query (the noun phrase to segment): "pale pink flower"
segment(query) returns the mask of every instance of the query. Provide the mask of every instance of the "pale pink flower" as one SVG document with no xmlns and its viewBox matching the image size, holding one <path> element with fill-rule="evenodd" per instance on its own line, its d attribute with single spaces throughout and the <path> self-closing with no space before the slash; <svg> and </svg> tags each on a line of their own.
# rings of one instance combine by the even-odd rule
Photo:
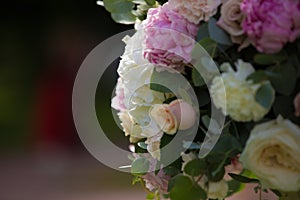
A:
<svg viewBox="0 0 300 200">
<path fill-rule="evenodd" d="M 169 3 L 170 9 L 176 10 L 177 12 L 190 22 L 194 23 L 195 24 L 199 24 L 200 21 L 208 21 L 210 17 L 216 14 L 218 6 L 221 4 L 221 0 L 169 0 Z"/>
<path fill-rule="evenodd" d="M 183 70 L 184 63 L 188 63 L 192 60 L 190 56 L 193 49 L 195 43 L 194 39 L 196 35 L 198 30 L 198 26 L 188 21 L 178 13 L 168 8 L 168 2 L 162 6 L 155 8 L 149 9 L 147 19 L 143 22 L 145 26 L 145 38 L 146 46 L 144 52 L 144 57 L 161 69 L 173 68 L 179 71 Z"/>
<path fill-rule="evenodd" d="M 115 92 L 116 96 L 112 98 L 111 107 L 117 110 L 122 111 L 126 109 L 126 107 L 124 103 L 124 85 L 121 78 L 118 78 L 118 79 Z"/>
<path fill-rule="evenodd" d="M 279 52 L 282 48 L 287 42 L 293 42 L 300 34 L 300 4 L 299 0 L 243 0 L 241 5 L 241 9 L 246 16 L 243 22 L 243 29 L 249 38 L 251 42 L 256 48 L 258 51 L 271 54 Z"/>
</svg>

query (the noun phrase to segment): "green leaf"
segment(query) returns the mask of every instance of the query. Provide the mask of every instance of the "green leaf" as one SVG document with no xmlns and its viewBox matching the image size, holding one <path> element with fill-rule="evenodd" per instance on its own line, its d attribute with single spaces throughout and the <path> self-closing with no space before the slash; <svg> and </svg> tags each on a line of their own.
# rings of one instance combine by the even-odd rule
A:
<svg viewBox="0 0 300 200">
<path fill-rule="evenodd" d="M 294 66 L 288 63 L 283 63 L 285 64 L 277 65 L 269 70 L 271 71 L 265 71 L 269 78 L 275 90 L 280 93 L 284 95 L 290 95 L 292 94 L 296 84 L 297 80 L 297 71 L 294 67 Z"/>
<path fill-rule="evenodd" d="M 189 175 L 193 177 L 196 176 L 198 176 L 203 173 L 207 170 L 207 167 L 205 161 L 202 159 L 195 159 L 187 163 L 185 167 L 184 168 L 184 172 Z"/>
<path fill-rule="evenodd" d="M 269 65 L 279 63 L 287 59 L 286 55 L 283 53 L 278 53 L 276 54 L 256 54 L 254 57 L 254 62 L 261 65 Z"/>
<path fill-rule="evenodd" d="M 173 177 L 182 172 L 177 168 L 173 166 L 168 166 L 164 168 L 163 169 L 163 170 L 165 174 L 170 176 Z"/>
<path fill-rule="evenodd" d="M 148 145 L 144 142 L 138 142 L 137 144 L 140 148 L 144 149 L 148 149 L 147 148 Z"/>
<path fill-rule="evenodd" d="M 259 83 L 264 81 L 269 80 L 269 78 L 267 74 L 266 75 L 265 71 L 261 70 L 258 70 L 248 76 L 247 79 L 248 80 L 252 80 L 254 84 L 255 83 Z"/>
<path fill-rule="evenodd" d="M 237 138 L 230 134 L 222 134 L 218 141 L 211 152 L 212 153 L 219 153 L 228 154 L 229 157 L 232 154 L 239 153 L 236 151 L 242 151 L 242 147 L 240 143 L 237 139 Z M 232 156 L 234 156 L 233 154 Z"/>
<path fill-rule="evenodd" d="M 127 0 L 103 0 L 104 6 L 106 9 L 108 11 L 112 13 L 126 13 L 131 12 L 134 7 L 134 5 L 131 1 Z"/>
<path fill-rule="evenodd" d="M 233 195 L 233 194 L 238 192 L 244 189 L 245 188 L 245 184 L 243 184 L 240 182 L 235 180 L 231 180 L 227 182 L 228 184 L 228 190 L 227 197 Z"/>
<path fill-rule="evenodd" d="M 142 175 L 146 173 L 149 169 L 150 164 L 148 160 L 145 158 L 139 158 L 135 160 L 134 160 L 131 166 L 131 173 L 133 174 Z"/>
<path fill-rule="evenodd" d="M 146 200 L 151 200 L 155 199 L 155 194 L 153 193 L 148 193 L 146 197 Z"/>
<path fill-rule="evenodd" d="M 204 38 L 198 42 L 207 52 L 210 56 L 214 57 L 216 55 L 217 51 L 217 46 L 218 48 L 217 42 L 213 40 L 210 38 Z M 193 51 L 192 53 L 192 57 L 198 59 L 199 59 L 198 56 L 197 51 Z M 198 49 L 196 48 L 195 48 L 196 50 Z"/>
<path fill-rule="evenodd" d="M 223 159 L 223 162 L 219 163 L 217 164 L 219 165 L 214 166 L 208 175 L 209 180 L 214 181 L 212 182 L 217 182 L 223 179 L 223 178 L 225 174 L 225 169 L 224 167 L 226 159 Z M 209 168 L 211 168 L 210 166 Z"/>
<path fill-rule="evenodd" d="M 208 23 L 208 29 L 210 37 L 218 43 L 229 46 L 233 45 L 232 41 L 231 40 L 229 35 L 222 29 L 216 24 L 217 22 L 215 18 L 210 18 L 210 19 Z"/>
<path fill-rule="evenodd" d="M 229 172 L 229 177 L 230 175 L 233 179 L 238 181 L 242 183 L 259 183 L 259 180 L 257 179 L 249 178 L 241 175 L 230 173 Z"/>
<path fill-rule="evenodd" d="M 206 85 L 205 81 L 204 80 L 197 70 L 195 69 L 197 68 L 193 68 L 192 73 L 192 79 L 194 86 L 199 87 Z"/>
<path fill-rule="evenodd" d="M 179 88 L 185 88 L 185 87 L 187 83 L 186 81 L 182 81 L 183 79 L 182 75 L 179 73 L 175 73 L 177 72 L 172 73 L 167 71 L 163 71 L 159 72 L 157 70 L 153 70 L 153 72 L 151 78 L 150 88 L 153 90 L 164 93 L 168 93 L 179 91 Z"/>
<path fill-rule="evenodd" d="M 155 5 L 156 1 L 154 0 L 145 0 L 148 5 L 151 6 Z"/>
<path fill-rule="evenodd" d="M 192 180 L 188 177 L 183 175 L 178 175 L 174 177 L 173 177 L 169 183 L 170 195 L 170 199 L 175 200 L 206 200 L 207 198 L 206 192 L 197 184 L 194 184 Z"/>
<path fill-rule="evenodd" d="M 200 27 L 197 34 L 196 39 L 198 41 L 202 40 L 204 38 L 209 38 L 208 23 L 202 23 Z"/>
<path fill-rule="evenodd" d="M 130 12 L 122 13 L 111 13 L 111 15 L 114 21 L 118 23 L 125 24 L 134 24 L 136 20 L 136 16 L 132 14 L 131 10 Z"/>
<path fill-rule="evenodd" d="M 263 83 L 257 91 L 255 96 L 255 100 L 262 106 L 268 110 L 270 109 L 274 101 L 275 97 L 275 92 L 272 86 L 269 81 L 264 83 Z"/>
</svg>

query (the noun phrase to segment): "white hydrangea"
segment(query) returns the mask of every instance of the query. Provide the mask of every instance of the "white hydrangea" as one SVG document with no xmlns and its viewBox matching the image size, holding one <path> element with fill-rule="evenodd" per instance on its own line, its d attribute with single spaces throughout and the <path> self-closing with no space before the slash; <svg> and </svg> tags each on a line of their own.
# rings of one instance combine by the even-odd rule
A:
<svg viewBox="0 0 300 200">
<path fill-rule="evenodd" d="M 225 72 L 222 73 L 221 77 L 215 77 L 212 82 L 211 88 L 211 96 L 214 103 L 217 108 L 220 108 L 225 115 L 229 115 L 233 119 L 237 121 L 245 122 L 253 120 L 256 121 L 260 120 L 270 110 L 268 110 L 255 101 L 255 95 L 257 91 L 261 84 L 253 84 L 252 81 L 247 81 L 246 78 L 255 71 L 254 70 L 253 66 L 249 63 L 244 62 L 240 59 L 236 65 L 238 71 L 234 71 L 228 63 L 223 64 L 221 67 Z"/>
<path fill-rule="evenodd" d="M 164 93 L 157 92 L 150 89 L 151 76 L 155 66 L 148 61 L 148 60 L 143 57 L 144 42 L 144 32 L 142 22 L 137 22 L 135 26 L 137 32 L 131 37 L 126 35 L 123 39 L 126 45 L 117 71 L 121 79 L 124 93 L 123 103 L 126 109 L 118 114 L 121 121 L 121 126 L 122 126 L 126 136 L 130 136 L 130 142 L 136 142 L 143 138 L 147 138 L 146 142 L 148 145 L 148 151 L 152 156 L 158 160 L 160 159 L 160 140 L 163 133 L 158 126 L 149 116 L 149 111 L 154 104 L 161 104 L 165 99 Z"/>
</svg>

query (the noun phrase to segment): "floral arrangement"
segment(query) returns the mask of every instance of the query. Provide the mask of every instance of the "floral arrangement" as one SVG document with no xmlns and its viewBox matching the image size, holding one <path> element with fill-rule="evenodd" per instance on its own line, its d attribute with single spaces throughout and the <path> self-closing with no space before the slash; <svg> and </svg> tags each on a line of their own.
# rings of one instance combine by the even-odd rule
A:
<svg viewBox="0 0 300 200">
<path fill-rule="evenodd" d="M 173 200 L 224 199 L 242 190 L 247 183 L 253 183 L 257 185 L 254 192 L 262 193 L 267 192 L 276 194 L 281 199 L 299 199 L 300 183 L 300 49 L 300 0 L 172 0 L 166 1 L 144 0 L 103 0 L 102 4 L 109 11 L 116 22 L 127 24 L 135 24 L 135 34 L 124 38 L 126 46 L 117 70 L 119 77 L 116 87 L 116 93 L 112 100 L 112 107 L 117 110 L 125 136 L 129 136 L 132 152 L 132 160 L 131 171 L 134 176 L 134 183 L 141 182 L 148 192 L 147 199 L 169 198 Z M 173 150 L 178 159 L 165 165 L 168 155 L 162 149 L 177 137 L 181 141 L 178 147 L 181 151 Z M 193 132 L 197 133 L 191 139 L 185 138 Z"/>
</svg>

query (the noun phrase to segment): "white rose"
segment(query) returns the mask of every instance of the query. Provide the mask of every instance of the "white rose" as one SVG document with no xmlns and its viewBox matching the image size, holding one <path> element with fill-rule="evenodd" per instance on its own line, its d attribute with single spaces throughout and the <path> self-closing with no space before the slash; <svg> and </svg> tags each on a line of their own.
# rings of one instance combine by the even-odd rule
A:
<svg viewBox="0 0 300 200">
<path fill-rule="evenodd" d="M 285 120 L 279 117 L 277 119 L 269 122 L 258 125 L 252 130 L 250 137 L 247 142 L 246 146 L 240 158 L 244 168 L 251 170 L 261 181 L 264 187 L 288 192 L 291 191 L 298 191 L 300 187 L 300 129 L 289 120 Z"/>
</svg>

